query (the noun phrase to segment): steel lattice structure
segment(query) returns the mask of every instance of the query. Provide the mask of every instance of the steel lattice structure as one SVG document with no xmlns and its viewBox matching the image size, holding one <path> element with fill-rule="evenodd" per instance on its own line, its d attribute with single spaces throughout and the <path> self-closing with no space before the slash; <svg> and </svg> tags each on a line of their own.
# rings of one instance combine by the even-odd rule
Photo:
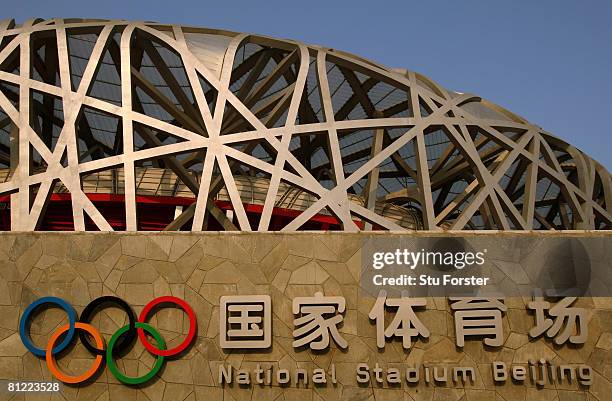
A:
<svg viewBox="0 0 612 401">
<path fill-rule="evenodd" d="M 471 94 L 449 91 L 416 72 L 389 68 L 337 50 L 249 34 L 144 22 L 55 19 L 27 21 L 20 26 L 9 20 L 0 22 L 0 156 L 5 229 L 27 231 L 46 228 L 55 201 L 66 207 L 67 229 L 131 230 L 152 229 L 144 221 L 152 216 L 147 204 L 170 205 L 168 221 L 160 217 L 157 229 L 198 231 L 208 229 L 258 231 L 313 229 L 371 230 L 442 229 L 609 229 L 612 223 L 612 184 L 606 168 L 560 139 L 499 106 Z"/>
</svg>

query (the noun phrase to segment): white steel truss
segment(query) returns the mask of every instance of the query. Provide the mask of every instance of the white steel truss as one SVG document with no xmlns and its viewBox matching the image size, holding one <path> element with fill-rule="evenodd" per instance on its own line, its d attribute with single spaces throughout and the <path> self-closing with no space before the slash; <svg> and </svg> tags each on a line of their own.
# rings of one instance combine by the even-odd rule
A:
<svg viewBox="0 0 612 401">
<path fill-rule="evenodd" d="M 392 69 L 341 51 L 255 35 L 145 22 L 55 19 L 31 20 L 17 26 L 13 20 L 0 21 L 0 163 L 8 172 L 0 186 L 0 194 L 10 194 L 11 230 L 30 231 L 39 228 L 51 195 L 60 188 L 70 193 L 74 230 L 85 231 L 87 218 L 100 230 L 113 229 L 83 188 L 88 176 L 110 170 L 122 181 L 114 184 L 116 193 L 124 195 L 126 230 L 138 230 L 138 170 L 149 167 L 170 170 L 192 195 L 194 201 L 168 223 L 166 230 L 204 230 L 213 218 L 227 230 L 268 231 L 276 208 L 290 196 L 278 188 L 293 188 L 308 194 L 313 200 L 280 229 L 288 232 L 305 228 L 310 219 L 323 211 L 335 217 L 344 231 L 380 229 L 401 230 L 407 229 L 380 211 L 387 205 L 419 213 L 422 228 L 431 230 L 448 229 L 609 229 L 611 225 L 612 185 L 607 169 L 569 144 L 499 106 L 471 94 L 448 91 L 426 77 L 408 70 Z M 254 217 L 246 211 L 241 181 L 252 178 L 267 183 L 258 216 Z M 221 190 L 227 195 L 233 214 L 230 219 L 214 202 Z"/>
</svg>

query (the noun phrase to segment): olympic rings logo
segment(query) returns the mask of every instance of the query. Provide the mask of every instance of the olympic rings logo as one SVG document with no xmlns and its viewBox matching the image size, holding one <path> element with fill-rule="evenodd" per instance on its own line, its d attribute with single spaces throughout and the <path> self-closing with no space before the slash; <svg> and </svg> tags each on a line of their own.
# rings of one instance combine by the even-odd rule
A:
<svg viewBox="0 0 612 401">
<path fill-rule="evenodd" d="M 51 373 L 61 382 L 73 384 L 80 383 L 90 378 L 98 371 L 104 359 L 112 374 L 120 381 L 126 384 L 133 385 L 141 384 L 153 378 L 161 369 L 165 358 L 177 355 L 184 351 L 192 342 L 196 334 L 197 329 L 196 316 L 191 306 L 181 299 L 173 296 L 166 296 L 155 298 L 145 306 L 136 321 L 134 310 L 123 300 L 114 296 L 104 296 L 95 299 L 86 306 L 79 317 L 73 307 L 64 300 L 56 297 L 43 297 L 30 304 L 25 310 L 20 321 L 19 331 L 21 339 L 25 347 L 33 354 L 39 357 L 44 357 Z M 175 304 L 187 314 L 189 321 L 189 331 L 184 340 L 176 347 L 168 349 L 164 340 L 160 333 L 147 323 L 149 315 L 163 304 Z M 44 306 L 58 306 L 67 313 L 69 322 L 56 330 L 52 335 L 45 350 L 35 346 L 30 337 L 30 321 L 34 312 Z M 115 362 L 115 357 L 128 348 L 137 336 L 148 352 L 157 357 L 152 369 L 144 375 L 137 377 L 128 376 L 121 372 Z M 66 349 L 72 342 L 77 331 L 81 342 L 89 352 L 96 356 L 91 367 L 83 374 L 76 376 L 68 375 L 60 370 L 56 361 L 56 355 Z M 104 350 L 104 341 L 99 331 L 89 324 L 95 312 L 102 308 L 110 305 L 118 307 L 127 314 L 129 323 L 115 332 Z M 145 333 L 149 334 L 156 342 L 156 346 L 150 343 Z"/>
</svg>

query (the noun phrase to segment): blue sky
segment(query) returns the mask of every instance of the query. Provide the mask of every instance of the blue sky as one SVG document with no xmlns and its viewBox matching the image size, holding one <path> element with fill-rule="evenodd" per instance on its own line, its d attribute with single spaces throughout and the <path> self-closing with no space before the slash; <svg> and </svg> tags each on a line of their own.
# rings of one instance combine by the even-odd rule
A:
<svg viewBox="0 0 612 401">
<path fill-rule="evenodd" d="M 423 73 L 448 88 L 463 92 L 475 93 L 501 105 L 573 144 L 612 170 L 612 130 L 608 122 L 612 110 L 612 1 L 596 0 L 585 2 L 560 0 L 518 1 L 465 0 L 461 1 L 372 1 L 368 3 L 312 0 L 296 1 L 165 0 L 100 0 L 22 0 L 4 3 L 0 19 L 14 17 L 19 21 L 32 17 L 82 17 L 135 19 L 203 26 L 258 33 L 284 38 L 290 38 L 352 52 L 392 67 L 403 67 Z"/>
</svg>

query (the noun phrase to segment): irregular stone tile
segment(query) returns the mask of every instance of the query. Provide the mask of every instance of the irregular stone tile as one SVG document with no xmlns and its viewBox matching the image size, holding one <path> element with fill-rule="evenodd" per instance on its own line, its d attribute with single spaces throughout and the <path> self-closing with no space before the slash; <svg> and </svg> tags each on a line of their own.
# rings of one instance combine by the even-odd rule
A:
<svg viewBox="0 0 612 401">
<path fill-rule="evenodd" d="M 0 379 L 11 380 L 19 379 L 23 377 L 22 368 L 21 355 L 13 356 L 7 355 L 3 353 L 3 357 L 0 360 Z M 2 344 L 4 341 L 0 343 L 0 351 L 2 348 Z"/>
<path fill-rule="evenodd" d="M 525 334 L 511 333 L 510 334 L 504 345 L 504 346 L 513 349 L 517 349 L 528 343 L 529 339 L 528 335 Z"/>
<path fill-rule="evenodd" d="M 440 340 L 430 347 L 428 349 L 425 355 L 424 360 L 425 363 L 433 364 L 440 363 L 458 363 L 461 359 L 463 357 L 462 353 L 458 351 L 454 343 L 449 339 L 443 336 Z"/>
<path fill-rule="evenodd" d="M 168 260 L 172 247 L 173 241 L 173 236 L 169 235 L 161 235 L 158 234 L 154 235 L 147 236 L 146 251 L 147 259 L 166 261 Z"/>
<path fill-rule="evenodd" d="M 349 272 L 353 278 L 354 282 L 359 282 L 361 276 L 362 266 L 362 260 L 361 256 L 362 252 L 359 251 L 354 253 L 345 263 L 347 267 Z"/>
<path fill-rule="evenodd" d="M 22 255 L 35 245 L 38 240 L 38 236 L 34 234 L 27 234 L 23 233 L 25 234 L 17 235 L 12 237 L 12 242 L 8 254 L 11 260 L 15 261 L 19 259 Z"/>
<path fill-rule="evenodd" d="M 96 400 L 103 396 L 107 391 L 107 385 L 102 383 L 93 383 L 86 386 L 81 386 L 78 391 L 77 400 L 89 401 L 90 400 Z"/>
<path fill-rule="evenodd" d="M 292 272 L 289 282 L 291 284 L 322 284 L 330 276 L 318 263 L 314 262 L 309 262 L 309 263 Z"/>
<path fill-rule="evenodd" d="M 319 260 L 330 261 L 338 261 L 337 249 L 334 245 L 333 240 L 330 244 L 328 236 L 317 236 L 314 240 L 314 257 Z"/>
<path fill-rule="evenodd" d="M 100 277 L 104 280 L 118 261 L 121 255 L 121 243 L 117 240 L 96 259 L 94 265 L 97 269 Z"/>
<path fill-rule="evenodd" d="M 187 281 L 187 285 L 189 286 L 196 291 L 198 291 L 204 281 L 205 273 L 204 271 L 199 269 L 195 269 L 194 271 Z"/>
<path fill-rule="evenodd" d="M 526 387 L 517 385 L 506 385 L 504 386 L 499 386 L 498 391 L 498 395 L 501 396 L 504 400 L 511 401 L 526 401 Z"/>
<path fill-rule="evenodd" d="M 245 263 L 238 263 L 234 262 L 234 265 L 241 275 L 248 279 L 251 282 L 255 284 L 268 284 L 269 281 L 264 273 L 261 268 L 257 264 Z"/>
<path fill-rule="evenodd" d="M 340 263 L 332 261 L 317 260 L 317 263 L 330 275 L 336 280 L 340 283 L 344 285 L 354 284 L 355 280 L 345 263 Z"/>
<path fill-rule="evenodd" d="M 186 280 L 192 273 L 198 265 L 203 258 L 204 254 L 201 247 L 194 246 L 189 249 L 179 258 L 174 262 L 176 268 L 180 274 L 183 280 Z"/>
<path fill-rule="evenodd" d="M 153 283 L 159 276 L 158 271 L 152 266 L 150 261 L 142 261 L 124 271 L 120 281 L 123 283 L 130 283 L 134 284 L 141 283 Z"/>
<path fill-rule="evenodd" d="M 235 267 L 231 262 L 227 261 L 216 267 L 206 273 L 205 280 L 207 283 L 228 284 L 237 284 L 241 279 L 239 271 Z"/>
<path fill-rule="evenodd" d="M 166 401 L 183 401 L 192 393 L 193 389 L 191 386 L 187 386 L 177 383 L 167 383 L 165 388 L 163 400 Z"/>
<path fill-rule="evenodd" d="M 271 280 L 282 266 L 284 267 L 287 262 L 291 257 L 289 255 L 286 243 L 284 242 L 280 242 L 266 254 L 258 264 L 260 265 L 263 272 L 268 280 Z"/>
<path fill-rule="evenodd" d="M 464 394 L 463 390 L 447 388 L 437 387 L 434 391 L 433 401 L 459 401 Z"/>
<path fill-rule="evenodd" d="M 137 392 L 132 389 L 131 388 L 121 384 L 112 384 L 108 386 L 109 399 L 113 400 L 132 401 L 137 401 Z"/>
<path fill-rule="evenodd" d="M 102 280 L 97 270 L 94 262 L 82 261 L 77 262 L 75 261 L 68 261 L 72 267 L 85 281 L 90 282 L 101 282 Z"/>
<path fill-rule="evenodd" d="M 202 401 L 223 400 L 223 391 L 221 388 L 215 387 L 199 386 L 195 386 L 195 391 L 196 401 Z M 256 398 L 257 401 L 262 398 Z"/>
<path fill-rule="evenodd" d="M 171 248 L 168 259 L 169 261 L 174 262 L 180 257 L 188 250 L 198 242 L 198 237 L 190 235 L 176 235 L 172 237 L 172 243 Z"/>
<path fill-rule="evenodd" d="M 158 277 L 158 278 L 153 284 L 153 290 L 155 297 L 165 296 L 170 295 L 171 291 L 170 286 L 166 280 L 162 277 Z"/>
<path fill-rule="evenodd" d="M 557 355 L 547 344 L 542 341 L 538 341 L 536 342 L 530 342 L 516 350 L 514 357 L 514 363 L 528 363 L 529 359 L 533 360 L 546 359 L 551 360 Z"/>
<path fill-rule="evenodd" d="M 108 287 L 111 291 L 115 292 L 121 280 L 121 278 L 123 274 L 123 272 L 119 270 L 114 270 L 110 272 L 110 273 L 107 277 L 104 283 L 106 287 Z"/>
<path fill-rule="evenodd" d="M 306 235 L 295 235 L 293 236 L 287 236 L 285 240 L 287 245 L 289 254 L 309 258 L 313 258 L 315 254 L 315 241 L 314 237 Z"/>
<path fill-rule="evenodd" d="M 85 261 L 89 260 L 90 251 L 94 241 L 94 237 L 90 235 L 74 235 L 70 236 L 68 252 L 68 257 L 73 260 L 78 261 Z"/>
<path fill-rule="evenodd" d="M 288 270 L 293 271 L 306 264 L 314 259 L 306 257 L 293 255 L 288 254 L 282 261 L 282 268 Z M 277 264 L 279 263 L 275 263 L 275 265 Z"/>
<path fill-rule="evenodd" d="M 521 264 L 519 263 L 501 260 L 490 259 L 491 263 L 492 263 L 499 269 L 509 278 L 516 284 L 523 284 L 527 285 L 532 283 L 531 279 L 523 269 Z"/>
<path fill-rule="evenodd" d="M 39 358 L 28 352 L 29 353 L 24 354 L 21 360 L 22 365 L 23 369 L 23 373 L 20 378 L 32 380 L 43 380 L 43 369 L 47 370 L 46 369 L 46 365 L 41 367 L 41 361 Z M 14 379 L 17 378 L 15 375 Z"/>
<path fill-rule="evenodd" d="M 597 342 L 596 346 L 597 348 L 601 348 L 607 350 L 611 350 L 612 348 L 612 333 L 608 332 L 603 332 L 605 333 L 602 333 Z"/>
<path fill-rule="evenodd" d="M 17 268 L 17 264 L 12 261 L 8 260 L 0 260 L 0 277 L 8 281 L 18 281 L 22 279 L 22 278 Z"/>
<path fill-rule="evenodd" d="M 72 304 L 75 306 L 84 306 L 90 302 L 91 300 L 89 293 L 89 289 L 86 281 L 81 277 L 77 277 L 72 281 L 71 288 L 71 294 Z"/>
<path fill-rule="evenodd" d="M 121 255 L 117 260 L 117 261 L 113 267 L 115 269 L 119 270 L 124 271 L 134 266 L 142 261 L 142 258 L 140 258 L 128 255 Z"/>
<path fill-rule="evenodd" d="M 283 236 L 275 235 L 258 235 L 252 237 L 252 262 L 257 263 L 262 262 L 263 258 L 267 256 L 272 250 L 279 246 L 284 241 Z"/>
<path fill-rule="evenodd" d="M 23 345 L 20 338 L 19 333 L 14 333 L 14 334 L 6 338 L 0 342 L 0 355 L 2 355 L 1 359 L 5 359 L 5 357 L 21 357 L 27 353 L 27 349 Z"/>
<path fill-rule="evenodd" d="M 219 305 L 220 299 L 221 296 L 230 295 L 237 295 L 237 284 L 214 284 L 204 283 L 199 289 L 198 293 L 212 305 Z"/>
<path fill-rule="evenodd" d="M 154 298 L 153 288 L 153 284 L 121 284 L 125 287 L 125 292 L 123 296 L 128 303 L 134 305 L 145 305 Z"/>
<path fill-rule="evenodd" d="M 101 234 L 103 233 L 96 233 L 94 237 L 94 235 L 91 236 L 95 239 L 92 242 L 89 253 L 89 261 L 98 261 L 113 248 L 115 244 L 120 244 L 120 237 L 111 233 Z"/>
<path fill-rule="evenodd" d="M 0 279 L 0 305 L 10 305 L 13 303 L 10 295 L 8 283 L 5 279 L 1 278 Z"/>
<path fill-rule="evenodd" d="M 367 388 L 345 386 L 342 393 L 341 400 L 344 401 L 374 401 L 374 396 L 372 390 Z"/>
<path fill-rule="evenodd" d="M 291 275 L 290 271 L 284 269 L 280 269 L 277 273 L 272 282 L 272 285 L 281 292 L 285 292 L 284 291 L 289 281 Z"/>
<path fill-rule="evenodd" d="M 589 399 L 588 394 L 582 391 L 566 391 L 562 390 L 558 392 L 559 401 L 588 401 Z"/>
<path fill-rule="evenodd" d="M 42 255 L 42 246 L 40 241 L 35 241 L 26 249 L 15 259 L 17 270 L 21 278 L 25 278 L 33 267 L 34 267 Z M 27 244 L 31 244 L 28 241 Z"/>
<path fill-rule="evenodd" d="M 511 331 L 516 333 L 527 334 L 534 324 L 533 317 L 525 312 L 524 310 L 509 309 L 506 313 L 509 323 Z"/>
<path fill-rule="evenodd" d="M 242 263 L 248 264 L 252 263 L 252 243 L 251 236 L 247 235 L 231 235 L 228 246 L 230 251 L 229 250 L 228 258 L 233 262 L 237 264 Z"/>
<path fill-rule="evenodd" d="M 146 258 L 147 256 L 146 250 L 147 244 L 147 240 L 145 236 L 141 235 L 127 235 L 121 237 L 121 244 L 122 254 L 127 256 L 131 256 L 137 258 Z"/>
</svg>

